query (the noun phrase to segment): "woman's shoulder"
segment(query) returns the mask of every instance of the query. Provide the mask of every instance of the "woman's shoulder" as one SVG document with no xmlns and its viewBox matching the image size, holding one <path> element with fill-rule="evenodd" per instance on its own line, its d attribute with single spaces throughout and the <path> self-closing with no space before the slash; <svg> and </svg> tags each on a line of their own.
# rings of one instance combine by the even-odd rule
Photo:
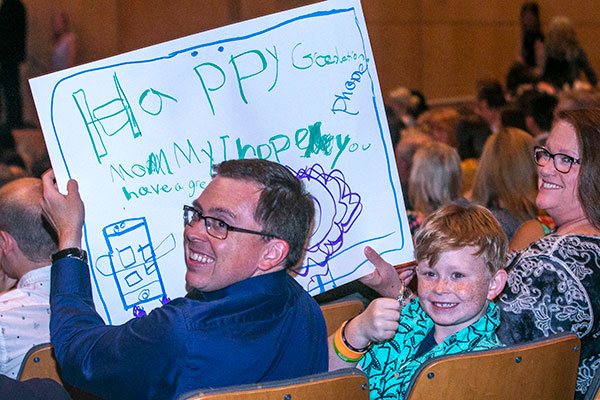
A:
<svg viewBox="0 0 600 400">
<path fill-rule="evenodd" d="M 574 233 L 561 234 L 554 232 L 544 236 L 541 238 L 533 242 L 525 251 L 530 250 L 533 252 L 539 251 L 546 252 L 554 248 L 567 246 L 576 247 L 587 246 L 588 243 L 595 244 L 600 244 L 600 236 L 587 234 Z"/>
<path fill-rule="evenodd" d="M 600 237 L 596 236 L 576 234 L 561 235 L 553 233 L 531 244 L 527 249 L 512 253 L 508 266 L 509 275 L 506 286 L 496 302 L 502 309 L 501 317 L 502 321 L 498 333 L 504 343 L 527 341 L 556 332 L 570 330 L 582 337 L 596 331 L 594 309 L 600 306 Z"/>
<path fill-rule="evenodd" d="M 530 245 L 544 236 L 544 230 L 542 226 L 538 220 L 533 219 L 524 222 L 517 230 L 514 234 L 509 244 L 509 251 L 520 250 L 526 249 Z"/>
<path fill-rule="evenodd" d="M 576 263 L 593 264 L 600 269 L 600 236 L 580 234 L 567 234 L 561 235 L 556 233 L 552 233 L 543 237 L 532 243 L 526 248 L 522 250 L 510 252 L 507 257 L 508 270 L 514 269 L 517 265 L 534 262 L 543 258 L 551 262 L 558 262 L 579 260 Z"/>
</svg>

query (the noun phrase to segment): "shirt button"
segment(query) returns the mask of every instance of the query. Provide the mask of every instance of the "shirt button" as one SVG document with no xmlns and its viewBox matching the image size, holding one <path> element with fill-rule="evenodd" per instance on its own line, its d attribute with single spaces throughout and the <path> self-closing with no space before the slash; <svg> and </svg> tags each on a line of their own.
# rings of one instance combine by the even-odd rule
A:
<svg viewBox="0 0 600 400">
<path fill-rule="evenodd" d="M 399 372 L 395 372 L 397 373 L 394 373 L 394 377 L 397 378 L 399 378 L 400 375 Z"/>
</svg>

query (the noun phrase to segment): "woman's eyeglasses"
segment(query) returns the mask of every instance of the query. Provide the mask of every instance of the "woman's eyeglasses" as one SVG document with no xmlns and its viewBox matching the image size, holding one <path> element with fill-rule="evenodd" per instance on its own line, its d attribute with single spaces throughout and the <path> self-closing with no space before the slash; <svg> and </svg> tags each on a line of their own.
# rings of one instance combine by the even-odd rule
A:
<svg viewBox="0 0 600 400">
<path fill-rule="evenodd" d="M 571 169 L 573 164 L 577 164 L 581 165 L 581 158 L 577 159 L 568 155 L 561 153 L 552 153 L 544 147 L 540 146 L 534 146 L 534 159 L 537 165 L 544 167 L 547 163 L 552 158 L 555 169 L 559 172 L 564 174 L 568 173 Z"/>
</svg>

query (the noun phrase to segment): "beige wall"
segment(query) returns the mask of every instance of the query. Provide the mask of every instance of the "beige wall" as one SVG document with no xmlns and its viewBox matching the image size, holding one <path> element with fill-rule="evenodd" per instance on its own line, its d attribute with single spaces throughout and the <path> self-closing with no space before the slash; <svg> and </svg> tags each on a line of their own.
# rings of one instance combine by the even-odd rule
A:
<svg viewBox="0 0 600 400">
<path fill-rule="evenodd" d="M 422 90 L 428 99 L 450 98 L 473 95 L 478 78 L 493 77 L 504 80 L 506 73 L 518 54 L 520 37 L 519 16 L 522 0 L 513 0 L 364 0 L 363 5 L 381 83 L 384 94 L 397 85 L 403 85 Z M 543 30 L 547 28 L 553 16 L 566 15 L 575 22 L 579 41 L 588 54 L 593 66 L 600 72 L 600 4 L 597 0 L 573 0 L 569 1 L 539 0 Z"/>
<path fill-rule="evenodd" d="M 26 8 L 28 24 L 27 49 L 28 56 L 27 62 L 22 65 L 22 86 L 24 114 L 25 121 L 38 126 L 37 117 L 27 82 L 29 78 L 51 72 L 52 26 L 52 16 L 59 10 L 66 10 L 71 20 L 71 24 L 78 37 L 78 57 L 81 62 L 85 62 L 103 58 L 118 53 L 119 45 L 119 34 L 116 23 L 117 17 L 117 3 L 113 0 L 96 0 L 92 1 L 70 0 L 22 0 Z"/>
<path fill-rule="evenodd" d="M 400 84 L 423 91 L 428 99 L 450 98 L 472 95 L 478 78 L 495 77 L 502 80 L 518 52 L 520 31 L 518 21 L 521 0 L 363 0 L 363 7 L 383 93 Z M 24 67 L 27 78 L 48 72 L 50 49 L 50 17 L 55 8 L 62 7 L 71 17 L 73 27 L 79 37 L 79 62 L 86 62 L 213 28 L 314 2 L 309 0 L 43 0 L 24 0 L 29 17 L 29 61 Z M 567 15 L 575 21 L 579 40 L 596 69 L 600 72 L 600 3 L 596 0 L 539 0 L 543 25 L 547 27 L 552 17 L 561 14 Z"/>
</svg>

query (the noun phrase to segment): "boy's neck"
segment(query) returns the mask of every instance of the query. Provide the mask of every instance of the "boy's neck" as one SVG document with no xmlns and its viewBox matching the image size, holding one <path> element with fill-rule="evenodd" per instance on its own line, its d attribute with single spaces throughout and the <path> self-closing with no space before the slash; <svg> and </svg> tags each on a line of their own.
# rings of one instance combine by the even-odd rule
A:
<svg viewBox="0 0 600 400">
<path fill-rule="evenodd" d="M 434 327 L 434 337 L 436 344 L 438 344 L 443 343 L 446 338 L 457 332 L 450 333 L 446 332 L 446 330 L 451 327 L 440 327 L 446 329 L 439 329 L 436 327 Z"/>
<path fill-rule="evenodd" d="M 462 326 L 464 325 L 452 325 L 446 326 L 434 324 L 433 331 L 434 329 L 434 338 L 437 344 L 444 343 L 445 339 L 457 333 L 471 325 Z M 482 310 L 483 313 L 480 318 L 484 316 L 487 312 L 488 307 L 489 303 L 489 300 L 487 300 Z"/>
</svg>

